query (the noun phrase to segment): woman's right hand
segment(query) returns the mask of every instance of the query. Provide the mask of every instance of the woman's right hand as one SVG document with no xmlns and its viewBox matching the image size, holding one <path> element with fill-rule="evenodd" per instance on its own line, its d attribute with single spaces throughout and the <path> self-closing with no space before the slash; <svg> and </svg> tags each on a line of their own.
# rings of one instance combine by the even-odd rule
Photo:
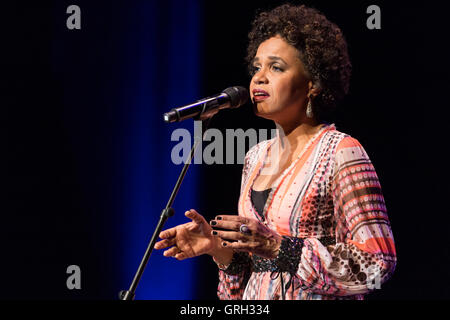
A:
<svg viewBox="0 0 450 320">
<path fill-rule="evenodd" d="M 217 237 L 212 235 L 212 228 L 204 218 L 203 216 L 193 209 L 185 212 L 185 216 L 191 219 L 192 221 L 166 230 L 161 232 L 159 236 L 163 240 L 156 243 L 155 245 L 155 249 L 161 249 L 170 248 L 164 252 L 164 256 L 169 257 L 173 257 L 180 260 L 197 256 L 204 254 L 209 254 L 213 256 L 223 255 L 223 250 L 220 239 Z M 230 255 L 225 252 L 225 256 Z"/>
</svg>

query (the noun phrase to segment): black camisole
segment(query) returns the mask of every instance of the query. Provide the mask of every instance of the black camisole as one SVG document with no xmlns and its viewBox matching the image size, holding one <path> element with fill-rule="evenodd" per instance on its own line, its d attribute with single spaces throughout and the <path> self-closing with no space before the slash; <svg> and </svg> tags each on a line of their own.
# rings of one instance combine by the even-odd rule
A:
<svg viewBox="0 0 450 320">
<path fill-rule="evenodd" d="M 256 191 L 252 189 L 251 190 L 251 200 L 254 207 L 262 220 L 263 221 L 266 219 L 263 215 L 264 208 L 268 197 L 272 189 L 270 188 L 262 191 Z"/>
</svg>

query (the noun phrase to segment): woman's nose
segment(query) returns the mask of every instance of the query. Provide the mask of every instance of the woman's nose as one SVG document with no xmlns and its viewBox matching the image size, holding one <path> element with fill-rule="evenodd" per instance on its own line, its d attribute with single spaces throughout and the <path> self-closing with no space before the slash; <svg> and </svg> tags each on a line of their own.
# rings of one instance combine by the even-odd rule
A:
<svg viewBox="0 0 450 320">
<path fill-rule="evenodd" d="M 268 78 L 267 78 L 265 69 L 260 69 L 258 72 L 257 71 L 253 77 L 253 82 L 256 84 L 264 84 L 268 83 Z"/>
</svg>

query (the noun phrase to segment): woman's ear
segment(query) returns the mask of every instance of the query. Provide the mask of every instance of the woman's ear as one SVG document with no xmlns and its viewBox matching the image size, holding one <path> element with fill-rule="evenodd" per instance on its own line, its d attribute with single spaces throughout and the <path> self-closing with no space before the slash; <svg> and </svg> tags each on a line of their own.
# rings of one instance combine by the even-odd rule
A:
<svg viewBox="0 0 450 320">
<path fill-rule="evenodd" d="M 310 97 L 315 98 L 321 91 L 321 90 L 318 86 L 314 85 L 312 81 L 309 81 L 308 84 L 308 92 L 307 96 Z"/>
</svg>

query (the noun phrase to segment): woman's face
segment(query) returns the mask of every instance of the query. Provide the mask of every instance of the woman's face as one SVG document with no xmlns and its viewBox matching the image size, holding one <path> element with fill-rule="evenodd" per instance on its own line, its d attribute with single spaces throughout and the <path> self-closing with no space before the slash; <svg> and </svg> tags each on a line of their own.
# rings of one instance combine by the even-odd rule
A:
<svg viewBox="0 0 450 320">
<path fill-rule="evenodd" d="M 256 55 L 253 61 L 254 73 L 250 85 L 250 92 L 251 98 L 254 104 L 255 113 L 259 116 L 269 119 L 281 124 L 287 121 L 299 121 L 302 117 L 306 103 L 309 81 L 306 71 L 300 59 L 298 50 L 280 37 L 276 36 L 262 42 L 258 48 Z"/>
</svg>

